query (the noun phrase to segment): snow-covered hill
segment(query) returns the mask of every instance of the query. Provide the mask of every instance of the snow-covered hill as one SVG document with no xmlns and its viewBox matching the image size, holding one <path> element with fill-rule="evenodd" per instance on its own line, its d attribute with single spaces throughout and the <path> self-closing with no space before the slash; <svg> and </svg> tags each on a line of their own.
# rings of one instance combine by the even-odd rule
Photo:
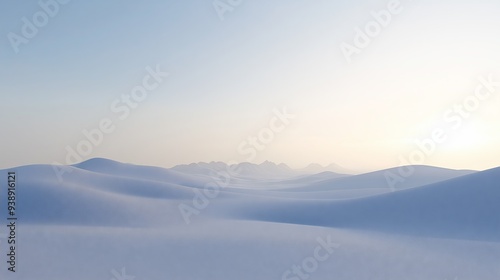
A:
<svg viewBox="0 0 500 280">
<path fill-rule="evenodd" d="M 415 172 L 397 189 L 388 187 L 384 175 L 392 169 L 351 176 L 327 172 L 315 174 L 298 174 L 288 167 L 267 162 L 259 165 L 241 164 L 242 173 L 237 174 L 215 191 L 214 186 L 220 182 L 214 174 L 228 168 L 224 163 L 192 164 L 168 169 L 119 163 L 104 159 L 93 159 L 68 168 L 61 181 L 51 165 L 32 165 L 0 171 L 0 177 L 5 178 L 9 170 L 17 173 L 18 237 L 18 272 L 11 274 L 0 268 L 0 279 L 118 279 L 116 273 L 125 269 L 127 275 L 140 279 L 303 279 L 340 279 L 344 280 L 371 279 L 499 279 L 500 231 L 500 168 L 480 172 L 453 170 L 424 166 L 414 166 Z M 182 205 L 195 209 L 188 225 L 180 210 Z M 7 229 L 4 225 L 0 231 L 0 251 L 4 252 L 7 244 L 3 237 Z M 5 196 L 2 196 L 1 220 L 6 220 Z M 316 250 L 322 250 L 323 260 L 317 260 Z M 7 263 L 6 254 L 0 254 L 0 263 Z M 0 184 L 2 194 L 6 193 L 6 184 Z"/>
</svg>

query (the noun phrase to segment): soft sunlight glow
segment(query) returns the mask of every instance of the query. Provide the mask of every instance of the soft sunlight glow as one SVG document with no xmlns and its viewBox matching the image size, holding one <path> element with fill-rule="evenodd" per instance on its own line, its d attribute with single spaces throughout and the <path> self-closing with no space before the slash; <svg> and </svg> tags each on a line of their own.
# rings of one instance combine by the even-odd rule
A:
<svg viewBox="0 0 500 280">
<path fill-rule="evenodd" d="M 500 39 L 496 36 L 500 22 L 498 1 L 316 1 L 272 1 L 264 5 L 249 1 L 235 9 L 222 22 L 209 1 L 154 1 L 149 5 L 129 0 L 124 7 L 138 17 L 131 17 L 125 12 L 110 13 L 115 2 L 101 3 L 106 9 L 96 9 L 92 2 L 82 2 L 75 8 L 61 9 L 61 16 L 43 28 L 15 53 L 7 43 L 1 59 L 4 70 L 0 76 L 0 92 L 6 93 L 0 109 L 0 120 L 0 131 L 4 132 L 0 149 L 0 168 L 36 163 L 66 162 L 68 145 L 76 150 L 79 142 L 86 139 L 82 131 L 97 128 L 101 119 L 110 118 L 117 128 L 104 136 L 102 143 L 80 158 L 102 157 L 120 161 L 168 167 L 183 163 L 237 160 L 257 163 L 268 160 L 304 167 L 311 163 L 336 163 L 351 169 L 381 169 L 398 165 L 400 153 L 414 149 L 413 139 L 427 136 L 442 120 L 442 114 L 475 92 L 480 77 L 494 76 L 488 88 L 496 90 L 464 119 L 464 127 L 449 133 L 449 139 L 437 149 L 436 154 L 426 158 L 425 164 L 450 167 L 465 166 L 478 170 L 499 166 L 500 145 L 488 139 L 497 139 L 500 115 Z M 118 115 L 110 109 L 113 101 L 131 93 L 147 74 L 146 67 L 157 67 L 171 74 L 142 101 L 127 108 L 121 106 Z M 31 1 L 14 1 L 11 8 L 2 10 L 0 33 L 22 32 L 22 18 L 29 15 Z M 297 117 L 284 126 L 279 123 L 271 123 L 274 108 L 286 108 Z M 340 45 L 357 43 L 357 49 L 348 60 Z M 389 18 L 380 15 L 394 2 L 400 2 Z M 375 17 L 386 22 L 381 29 L 374 31 Z M 371 35 L 360 35 L 358 31 L 371 26 Z M 464 160 L 472 150 L 477 153 L 475 160 Z M 264 137 L 256 143 L 251 137 Z"/>
<path fill-rule="evenodd" d="M 449 138 L 442 145 L 443 150 L 450 151 L 458 153 L 469 153 L 473 151 L 477 151 L 482 150 L 487 138 L 486 137 L 478 125 L 470 124 L 461 129 L 455 133 L 451 134 Z"/>
</svg>

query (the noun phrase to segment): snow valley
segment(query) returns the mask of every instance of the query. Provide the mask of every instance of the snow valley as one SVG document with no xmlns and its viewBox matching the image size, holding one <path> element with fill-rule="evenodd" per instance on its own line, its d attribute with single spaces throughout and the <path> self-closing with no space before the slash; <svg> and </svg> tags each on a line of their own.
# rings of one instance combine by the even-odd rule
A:
<svg viewBox="0 0 500 280">
<path fill-rule="evenodd" d="M 314 164 L 299 171 L 267 161 L 261 164 L 242 163 L 231 167 L 221 162 L 180 165 L 170 169 L 119 163 L 104 159 L 93 159 L 67 167 L 71 169 L 60 182 L 51 165 L 36 165 L 14 168 L 17 175 L 18 240 L 16 274 L 1 269 L 2 279 L 114 279 L 120 274 L 139 279 L 418 279 L 497 279 L 500 274 L 498 259 L 500 252 L 500 184 L 500 168 L 482 171 L 444 169 L 428 166 L 413 166 L 415 172 L 396 191 L 388 186 L 384 173 L 392 169 L 356 175 L 334 171 L 335 165 L 326 168 Z M 1 261 L 6 264 L 6 242 L 0 239 Z M 9 170 L 3 170 L 0 176 L 7 179 Z M 6 222 L 6 210 L 2 209 L 2 220 Z M 2 195 L 8 190 L 2 183 Z"/>
</svg>

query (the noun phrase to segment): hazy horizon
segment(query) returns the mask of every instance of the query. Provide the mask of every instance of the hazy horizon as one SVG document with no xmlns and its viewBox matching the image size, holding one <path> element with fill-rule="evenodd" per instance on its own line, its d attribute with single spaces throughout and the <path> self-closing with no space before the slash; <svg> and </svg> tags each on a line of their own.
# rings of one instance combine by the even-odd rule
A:
<svg viewBox="0 0 500 280">
<path fill-rule="evenodd" d="M 236 162 L 232 161 L 204 161 L 180 163 L 168 166 L 158 166 L 145 163 L 141 164 L 136 162 L 120 161 L 109 158 L 97 157 L 92 158 L 88 158 L 80 162 L 75 163 L 70 165 L 76 165 L 95 160 L 104 160 L 126 164 L 129 164 L 139 166 L 144 166 L 159 167 L 169 169 L 180 166 L 187 166 L 193 164 L 214 164 L 221 163 L 229 166 L 243 164 L 247 163 L 257 165 L 262 165 L 266 163 L 271 163 L 277 166 L 284 164 L 289 168 L 296 171 L 303 170 L 313 167 L 319 167 L 325 171 L 330 171 L 336 173 L 342 174 L 357 175 L 380 171 L 409 166 L 426 166 L 445 169 L 456 170 L 484 171 L 496 168 L 500 166 L 484 169 L 460 168 L 451 168 L 444 166 L 421 164 L 395 165 L 376 169 L 369 169 L 353 168 L 340 165 L 334 162 L 327 164 L 321 164 L 313 162 L 303 165 L 292 165 L 285 162 L 276 162 L 267 160 L 251 162 L 247 161 Z M 0 168 L 0 170 L 6 170 L 10 168 L 15 168 L 25 166 L 44 164 L 43 162 L 23 165 L 13 166 L 6 168 Z M 55 165 L 60 163 L 51 163 Z"/>
<path fill-rule="evenodd" d="M 215 161 L 259 163 L 267 160 L 297 168 L 313 163 L 324 165 L 334 163 L 351 170 L 378 170 L 408 163 L 459 169 L 483 170 L 499 166 L 500 116 L 500 38 L 494 35 L 500 25 L 499 2 L 489 0 L 473 1 L 346 1 L 288 2 L 244 1 L 222 15 L 214 7 L 212 1 L 179 2 L 154 0 L 147 2 L 115 1 L 61 1 L 56 12 L 53 8 L 46 24 L 30 31 L 33 22 L 44 20 L 33 16 L 48 8 L 40 6 L 39 1 L 7 2 L 0 4 L 0 33 L 5 34 L 2 42 L 0 86 L 3 98 L 0 108 L 1 123 L 0 169 L 31 164 L 70 164 L 97 157 L 136 164 L 169 167 L 180 164 Z"/>
</svg>

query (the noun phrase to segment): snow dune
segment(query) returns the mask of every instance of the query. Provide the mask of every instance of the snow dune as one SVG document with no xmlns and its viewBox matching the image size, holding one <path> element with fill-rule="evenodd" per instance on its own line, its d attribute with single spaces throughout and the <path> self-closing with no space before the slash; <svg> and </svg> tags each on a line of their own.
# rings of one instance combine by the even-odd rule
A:
<svg viewBox="0 0 500 280">
<path fill-rule="evenodd" d="M 330 238 L 340 245 L 314 271 L 308 272 L 308 279 L 339 279 L 343 280 L 374 279 L 500 279 L 500 231 L 500 168 L 483 171 L 453 170 L 424 166 L 414 166 L 415 172 L 397 189 L 389 188 L 384 176 L 385 172 L 398 172 L 392 169 L 357 175 L 346 175 L 322 171 L 316 174 L 308 174 L 268 162 L 260 165 L 240 164 L 240 173 L 232 174 L 231 179 L 199 214 L 192 216 L 192 224 L 186 225 L 179 210 L 181 204 L 193 206 L 193 200 L 210 183 L 214 183 L 214 174 L 228 168 L 224 163 L 202 163 L 179 166 L 169 169 L 125 164 L 103 159 L 93 159 L 67 168 L 71 171 L 60 181 L 51 165 L 36 165 L 14 168 L 18 175 L 19 271 L 15 275 L 0 269 L 0 279 L 117 279 L 112 270 L 119 271 L 123 268 L 136 279 L 244 279 L 302 279 L 296 275 L 284 276 L 286 271 L 313 255 L 318 238 Z M 3 252 L 6 243 L 2 239 L 0 230 L 0 247 Z M 1 253 L 0 262 L 5 264 L 6 256 Z M 0 176 L 5 177 L 7 170 L 2 170 Z M 7 214 L 1 209 L 2 221 Z M 0 192 L 5 193 L 5 184 Z"/>
<path fill-rule="evenodd" d="M 312 201 L 308 200 L 278 201 L 270 199 L 261 200 L 258 207 L 254 207 L 251 202 L 245 206 L 241 206 L 238 214 L 232 214 L 236 217 L 278 222 L 344 228 L 374 230 L 382 230 L 386 232 L 406 233 L 419 235 L 492 241 L 500 241 L 500 206 L 500 167 L 433 184 L 385 194 L 356 199 L 337 201 L 320 200 Z"/>
</svg>

